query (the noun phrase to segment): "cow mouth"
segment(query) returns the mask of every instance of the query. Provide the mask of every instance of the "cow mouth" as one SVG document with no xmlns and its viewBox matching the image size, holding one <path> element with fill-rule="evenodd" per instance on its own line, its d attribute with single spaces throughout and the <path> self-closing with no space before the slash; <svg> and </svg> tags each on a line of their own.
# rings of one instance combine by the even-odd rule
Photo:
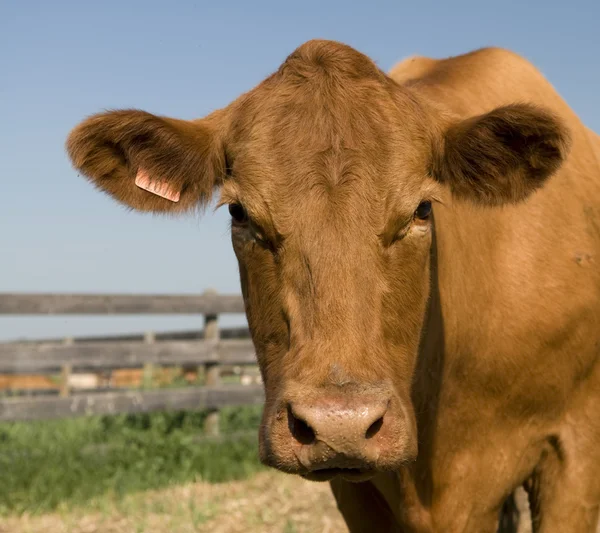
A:
<svg viewBox="0 0 600 533">
<path fill-rule="evenodd" d="M 361 482 L 369 480 L 375 475 L 375 471 L 370 469 L 346 468 L 328 468 L 326 469 L 320 469 L 301 474 L 301 477 L 310 481 L 324 482 L 329 481 L 339 476 L 340 477 L 347 481 L 354 482 Z"/>
</svg>

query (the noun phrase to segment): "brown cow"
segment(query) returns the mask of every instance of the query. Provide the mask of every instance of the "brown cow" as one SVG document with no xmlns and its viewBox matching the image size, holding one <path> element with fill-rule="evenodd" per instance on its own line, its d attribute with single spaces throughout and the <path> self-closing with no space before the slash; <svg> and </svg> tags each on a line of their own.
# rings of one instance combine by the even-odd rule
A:
<svg viewBox="0 0 600 533">
<path fill-rule="evenodd" d="M 385 75 L 370 59 L 345 45 L 328 41 L 310 41 L 294 51 L 273 75 L 223 109 L 195 122 L 161 117 L 132 109 L 95 115 L 76 127 L 66 143 L 74 165 L 100 189 L 138 211 L 182 212 L 208 203 L 216 187 L 232 216 L 232 241 L 238 261 L 247 315 L 265 384 L 266 401 L 260 437 L 261 460 L 273 467 L 314 480 L 329 480 L 351 532 L 495 532 L 502 502 L 523 483 L 529 491 L 535 532 L 585 533 L 595 531 L 600 498 L 600 142 L 530 63 L 508 51 L 491 48 L 444 60 L 410 58 Z"/>
</svg>

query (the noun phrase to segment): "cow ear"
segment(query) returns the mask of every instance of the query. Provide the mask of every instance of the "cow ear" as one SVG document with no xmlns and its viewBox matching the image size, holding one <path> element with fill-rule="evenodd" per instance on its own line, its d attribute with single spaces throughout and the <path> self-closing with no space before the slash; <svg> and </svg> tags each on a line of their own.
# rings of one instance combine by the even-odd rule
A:
<svg viewBox="0 0 600 533">
<path fill-rule="evenodd" d="M 498 108 L 488 113 L 455 123 L 446 130 L 439 148 L 434 152 L 433 173 L 437 180 L 448 185 L 455 196 L 488 205 L 498 205 L 518 202 L 526 198 L 546 181 L 560 166 L 568 154 L 570 143 L 569 133 L 560 121 L 547 111 L 525 104 L 517 104 Z"/>
<path fill-rule="evenodd" d="M 158 212 L 181 212 L 209 202 L 213 191 L 225 172 L 225 154 L 223 146 L 219 111 L 200 121 L 188 121 L 157 116 L 140 110 L 120 110 L 95 115 L 87 119 L 74 128 L 68 136 L 66 148 L 74 167 L 90 180 L 94 185 L 122 203 L 136 210 Z"/>
</svg>

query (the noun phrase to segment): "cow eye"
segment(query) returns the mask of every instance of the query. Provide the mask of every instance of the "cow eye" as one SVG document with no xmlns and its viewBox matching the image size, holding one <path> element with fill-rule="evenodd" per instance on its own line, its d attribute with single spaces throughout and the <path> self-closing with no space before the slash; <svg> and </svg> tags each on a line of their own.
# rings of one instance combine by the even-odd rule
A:
<svg viewBox="0 0 600 533">
<path fill-rule="evenodd" d="M 229 204 L 228 209 L 234 223 L 239 224 L 245 224 L 248 220 L 248 216 L 246 210 L 240 204 L 235 203 Z"/>
<path fill-rule="evenodd" d="M 415 211 L 414 215 L 416 219 L 423 220 L 427 220 L 431 213 L 432 206 L 430 201 L 422 201 L 419 205 Z"/>
</svg>

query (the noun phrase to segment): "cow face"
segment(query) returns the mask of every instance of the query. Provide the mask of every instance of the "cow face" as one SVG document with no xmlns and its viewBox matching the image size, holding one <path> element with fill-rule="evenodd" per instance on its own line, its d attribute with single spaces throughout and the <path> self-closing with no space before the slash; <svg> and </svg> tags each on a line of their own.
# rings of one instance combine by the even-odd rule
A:
<svg viewBox="0 0 600 533">
<path fill-rule="evenodd" d="M 238 262 L 247 316 L 265 386 L 266 402 L 260 436 L 262 460 L 273 467 L 320 481 L 340 474 L 350 480 L 363 480 L 378 470 L 392 470 L 417 457 L 416 423 L 409 394 L 430 290 L 430 253 L 432 241 L 432 205 L 449 193 L 487 205 L 521 200 L 541 184 L 560 165 L 566 142 L 561 126 L 547 113 L 522 104 L 501 108 L 483 116 L 460 120 L 421 98 L 417 90 L 397 85 L 364 56 L 340 43 L 312 40 L 296 50 L 272 76 L 225 108 L 197 121 L 174 120 L 138 111 L 109 112 L 89 118 L 71 132 L 67 148 L 75 166 L 97 186 L 136 210 L 178 213 L 207 203 L 216 188 L 231 215 L 232 242 Z"/>
</svg>

